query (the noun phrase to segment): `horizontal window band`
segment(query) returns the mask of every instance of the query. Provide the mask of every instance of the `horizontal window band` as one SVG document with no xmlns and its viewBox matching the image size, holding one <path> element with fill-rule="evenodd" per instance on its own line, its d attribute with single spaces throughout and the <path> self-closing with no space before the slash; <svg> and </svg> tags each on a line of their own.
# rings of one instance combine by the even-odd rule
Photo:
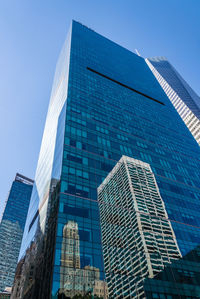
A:
<svg viewBox="0 0 200 299">
<path fill-rule="evenodd" d="M 116 80 L 109 77 L 108 76 L 101 73 L 89 67 L 87 67 L 87 71 L 88 70 L 109 80 L 120 85 L 121 86 L 125 87 L 126 88 L 143 96 L 158 103 L 162 105 L 166 105 L 164 103 L 156 99 L 152 98 L 152 97 L 145 94 L 137 90 L 122 83 Z"/>
</svg>

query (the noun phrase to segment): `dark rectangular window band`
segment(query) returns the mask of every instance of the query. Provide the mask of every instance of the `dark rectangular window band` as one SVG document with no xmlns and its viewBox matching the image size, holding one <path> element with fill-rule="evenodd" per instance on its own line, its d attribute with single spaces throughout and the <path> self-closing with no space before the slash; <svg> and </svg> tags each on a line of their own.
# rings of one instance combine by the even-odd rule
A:
<svg viewBox="0 0 200 299">
<path fill-rule="evenodd" d="M 38 209 L 34 216 L 29 226 L 29 228 L 28 233 L 30 231 L 33 225 L 39 214 L 39 210 Z"/>
<path fill-rule="evenodd" d="M 88 70 L 101 76 L 105 78 L 122 86 L 126 88 L 143 96 L 158 103 L 162 105 L 166 105 L 164 103 L 156 99 L 152 98 L 152 97 L 141 92 L 137 90 L 122 83 L 105 75 L 89 67 L 87 67 Z"/>
</svg>

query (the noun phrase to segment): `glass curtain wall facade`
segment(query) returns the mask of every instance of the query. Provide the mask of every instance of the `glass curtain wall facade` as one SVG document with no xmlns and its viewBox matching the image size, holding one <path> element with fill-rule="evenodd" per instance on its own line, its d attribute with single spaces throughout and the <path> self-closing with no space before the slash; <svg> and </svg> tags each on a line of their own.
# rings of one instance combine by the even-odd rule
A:
<svg viewBox="0 0 200 299">
<path fill-rule="evenodd" d="M 100 35 L 80 23 L 73 21 L 69 35 L 59 61 L 59 68 L 63 71 L 56 73 L 52 96 L 54 108 L 57 112 L 52 114 L 53 119 L 49 119 L 50 107 L 47 118 L 50 126 L 54 127 L 51 143 L 42 141 L 41 152 L 44 152 L 43 158 L 39 160 L 40 170 L 37 174 L 45 183 L 36 180 L 35 190 L 46 186 L 48 182 L 55 182 L 42 197 L 32 196 L 31 203 L 29 211 L 19 265 L 15 283 L 18 287 L 13 298 L 72 298 L 78 296 L 94 296 L 101 298 L 112 298 L 108 291 L 103 262 L 99 209 L 97 198 L 97 188 L 123 155 L 127 155 L 133 158 L 149 163 L 156 179 L 180 252 L 183 257 L 190 253 L 199 244 L 200 236 L 199 188 L 200 170 L 200 152 L 197 144 L 155 78 L 144 59 Z M 145 296 L 149 298 L 171 298 L 158 296 L 169 296 L 179 278 L 174 278 L 172 282 L 166 282 L 162 289 L 147 281 L 146 285 Z M 185 266 L 188 273 L 183 272 L 182 277 L 191 276 L 190 281 L 185 279 L 184 288 L 179 287 L 184 296 L 195 283 L 192 275 L 196 275 L 199 266 L 197 258 L 193 262 L 193 273 Z M 51 137 L 51 130 L 46 127 L 43 135 Z M 48 176 L 44 176 L 43 168 L 48 170 Z M 118 250 L 115 244 L 112 250 Z M 41 254 L 37 255 L 39 246 Z M 45 231 L 43 226 L 45 217 Z M 30 266 L 33 270 L 30 275 Z"/>
<path fill-rule="evenodd" d="M 47 218 L 49 207 L 49 196 L 55 186 L 55 181 L 59 179 L 62 155 L 59 151 L 61 152 L 62 140 L 61 136 L 65 126 L 60 124 L 64 121 L 65 114 L 64 116 L 63 113 L 67 96 L 68 82 L 69 59 L 71 32 L 70 28 L 66 41 L 63 46 L 56 68 L 55 76 L 53 84 L 49 106 L 43 135 L 39 157 L 38 161 L 30 204 L 21 247 L 20 252 L 20 259 L 24 255 L 26 250 L 30 244 L 35 238 L 36 235 L 39 238 L 45 234 L 47 226 Z"/>
<path fill-rule="evenodd" d="M 174 68 L 167 60 L 165 57 L 156 57 L 150 58 L 145 60 L 163 89 L 171 101 L 181 117 L 196 140 L 200 146 L 200 98 L 191 88 Z"/>
<path fill-rule="evenodd" d="M 32 180 L 17 173 L 15 179 L 12 184 L 6 204 L 2 219 L 0 225 L 0 292 L 4 291 L 6 287 L 12 287 L 13 282 L 20 248 L 26 219 L 32 190 L 33 182 Z"/>
</svg>

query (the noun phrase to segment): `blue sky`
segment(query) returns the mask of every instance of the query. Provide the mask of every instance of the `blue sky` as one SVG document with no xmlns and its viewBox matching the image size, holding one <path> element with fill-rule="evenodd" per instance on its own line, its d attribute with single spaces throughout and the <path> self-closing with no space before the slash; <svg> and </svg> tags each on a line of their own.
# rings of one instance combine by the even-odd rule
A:
<svg viewBox="0 0 200 299">
<path fill-rule="evenodd" d="M 199 76 L 200 72 L 200 0 L 90 0 L 0 0 L 0 110 L 0 138 L 1 142 L 0 153 L 1 176 L 0 181 L 0 213 L 16 172 L 22 173 L 30 178 L 34 177 L 47 110 L 56 62 L 61 48 L 66 36 L 71 20 L 75 19 L 132 51 L 136 48 L 143 57 L 166 56 L 195 91 L 200 94 Z"/>
</svg>

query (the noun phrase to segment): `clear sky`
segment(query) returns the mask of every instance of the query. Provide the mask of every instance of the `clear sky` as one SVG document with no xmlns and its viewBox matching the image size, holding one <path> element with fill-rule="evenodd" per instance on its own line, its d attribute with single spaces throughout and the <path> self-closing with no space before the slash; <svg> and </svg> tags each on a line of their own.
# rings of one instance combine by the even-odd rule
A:
<svg viewBox="0 0 200 299">
<path fill-rule="evenodd" d="M 0 151 L 0 164 L 1 168 L 0 187 L 0 213 L 16 172 L 23 174 L 29 177 L 34 178 L 48 105 L 54 73 L 56 62 L 61 48 L 66 36 L 71 20 L 75 19 L 132 51 L 136 48 L 143 57 L 166 56 L 184 78 L 196 92 L 200 95 L 200 86 L 199 82 L 200 74 L 200 0 L 59 0 L 0 0 L 0 138 L 1 142 Z"/>
</svg>

